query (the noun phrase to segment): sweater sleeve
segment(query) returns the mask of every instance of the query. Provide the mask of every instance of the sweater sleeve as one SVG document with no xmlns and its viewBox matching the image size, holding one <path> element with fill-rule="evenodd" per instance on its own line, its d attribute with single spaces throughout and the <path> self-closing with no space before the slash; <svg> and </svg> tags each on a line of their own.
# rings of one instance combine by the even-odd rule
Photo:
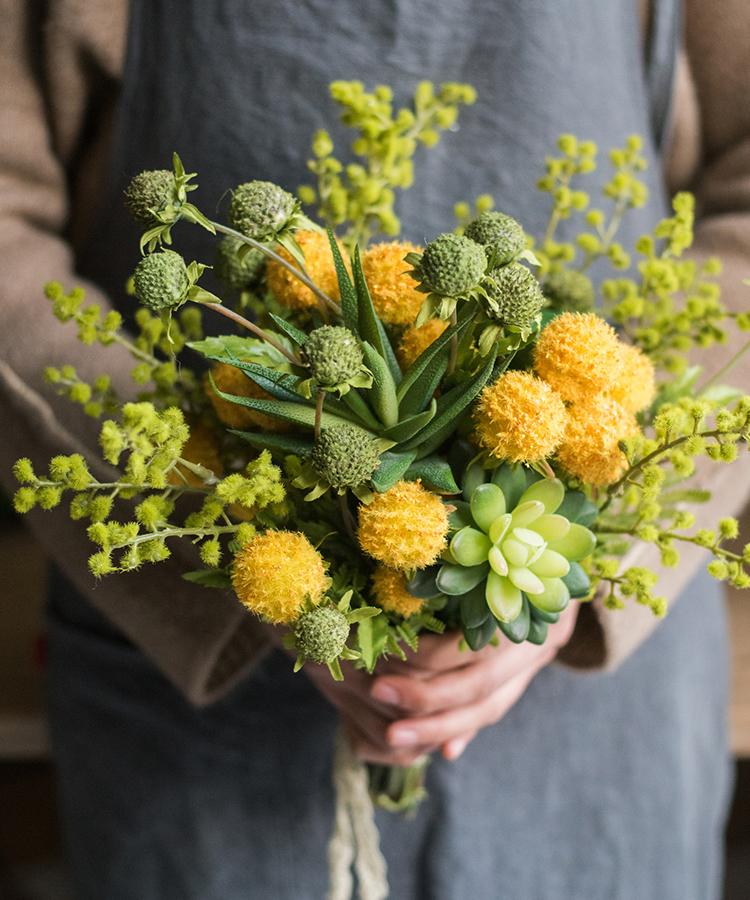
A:
<svg viewBox="0 0 750 900">
<path fill-rule="evenodd" d="M 72 363 L 86 381 L 106 371 L 124 397 L 132 390 L 129 372 L 133 364 L 126 351 L 116 346 L 84 348 L 77 340 L 74 326 L 56 323 L 41 290 L 45 281 L 55 278 L 65 285 L 82 284 L 89 300 L 109 309 L 107 299 L 92 285 L 75 276 L 73 252 L 67 239 L 71 221 L 69 160 L 60 148 L 67 143 L 69 154 L 85 152 L 75 130 L 92 117 L 95 99 L 106 95 L 107 74 L 97 70 L 86 47 L 78 51 L 60 23 L 54 29 L 57 55 L 51 89 L 44 74 L 49 62 L 41 51 L 50 38 L 50 25 L 43 3 L 0 0 L 0 105 L 5 112 L 0 137 L 0 256 L 3 261 L 0 301 L 3 316 L 0 349 L 0 482 L 9 493 L 16 488 L 9 471 L 15 458 L 29 456 L 42 467 L 56 453 L 82 452 L 89 461 L 97 459 L 96 424 L 43 385 L 43 366 Z M 42 546 L 86 598 L 136 644 L 191 702 L 202 704 L 219 696 L 245 675 L 269 643 L 263 627 L 245 612 L 230 592 L 207 592 L 180 579 L 189 562 L 176 559 L 134 573 L 106 579 L 95 586 L 85 563 L 92 549 L 79 523 L 72 523 L 61 507 L 55 511 L 28 515 L 28 522 Z M 56 94 L 68 103 L 61 120 L 67 135 L 55 130 L 50 113 Z M 115 45 L 123 35 L 112 34 Z"/>
<path fill-rule="evenodd" d="M 681 61 L 682 78 L 678 83 L 678 119 L 674 122 L 668 179 L 672 189 L 691 188 L 697 197 L 696 237 L 690 253 L 698 260 L 714 255 L 723 260 L 721 283 L 723 301 L 734 311 L 750 309 L 750 287 L 741 283 L 750 276 L 750 102 L 750 68 L 746 62 L 750 41 L 750 15 L 745 0 L 725 0 L 721 3 L 686 0 L 685 55 Z M 658 622 L 650 611 L 633 603 L 623 610 L 610 612 L 597 600 L 584 608 L 573 639 L 560 657 L 564 663 L 583 668 L 615 668 L 651 634 Z M 697 512 L 702 522 L 709 526 L 723 516 L 739 516 L 747 504 L 750 487 L 750 453 L 741 451 L 739 460 L 728 467 L 715 464 L 699 467 L 693 484 L 711 491 L 712 499 Z M 692 546 L 682 552 L 678 569 L 663 570 L 654 547 L 644 545 L 633 548 L 622 564 L 646 566 L 663 573 L 657 590 L 673 603 L 706 559 L 706 553 Z M 726 346 L 714 347 L 695 360 L 703 366 L 707 377 L 720 369 L 747 342 L 748 334 L 736 333 Z M 726 378 L 727 382 L 750 393 L 750 353 L 744 355 Z M 742 532 L 749 540 L 750 518 L 746 516 Z"/>
</svg>

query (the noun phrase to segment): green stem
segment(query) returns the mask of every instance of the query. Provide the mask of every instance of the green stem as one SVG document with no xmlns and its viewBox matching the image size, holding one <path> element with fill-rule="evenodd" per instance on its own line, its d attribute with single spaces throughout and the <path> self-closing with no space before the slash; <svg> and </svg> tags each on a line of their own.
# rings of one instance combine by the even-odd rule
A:
<svg viewBox="0 0 750 900">
<path fill-rule="evenodd" d="M 111 545 L 111 549 L 116 550 L 137 545 L 152 540 L 162 540 L 173 537 L 193 537 L 197 538 L 209 536 L 216 536 L 236 532 L 241 525 L 232 525 L 230 526 L 211 526 L 203 528 L 167 528 L 153 532 L 138 535 L 131 540 L 124 543 Z"/>
<path fill-rule="evenodd" d="M 336 315 L 341 315 L 341 309 L 338 303 L 331 298 L 324 292 L 303 272 L 269 247 L 229 227 L 216 222 L 211 222 L 217 232 L 233 237 L 261 252 L 285 268 L 295 277 L 308 287 L 316 297 L 330 308 Z"/>
<path fill-rule="evenodd" d="M 317 390 L 314 426 L 314 438 L 317 443 L 320 439 L 322 415 L 325 398 L 325 393 L 319 386 Z"/>
<path fill-rule="evenodd" d="M 750 349 L 750 339 L 730 358 L 731 359 L 712 376 L 704 384 L 698 391 L 698 397 L 702 395 L 721 378 L 734 368 L 739 361 Z"/>
<path fill-rule="evenodd" d="M 226 317 L 248 330 L 283 354 L 292 364 L 298 367 L 304 366 L 302 362 L 282 344 L 267 332 L 235 311 L 230 308 L 218 303 L 205 303 L 201 305 Z"/>
<path fill-rule="evenodd" d="M 613 484 L 607 490 L 607 498 L 600 508 L 600 514 L 606 510 L 619 490 L 631 479 L 633 475 L 640 471 L 649 463 L 670 450 L 682 444 L 695 435 L 682 435 L 682 436 L 659 446 L 632 466 Z M 704 432 L 695 432 L 699 437 L 718 437 L 722 432 L 717 429 Z"/>
</svg>

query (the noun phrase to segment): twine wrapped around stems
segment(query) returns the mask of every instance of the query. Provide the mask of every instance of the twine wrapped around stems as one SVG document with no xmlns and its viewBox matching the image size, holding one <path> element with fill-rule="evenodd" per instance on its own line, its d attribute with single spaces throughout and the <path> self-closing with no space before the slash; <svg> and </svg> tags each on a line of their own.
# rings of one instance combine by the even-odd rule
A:
<svg viewBox="0 0 750 900">
<path fill-rule="evenodd" d="M 355 873 L 359 900 L 384 900 L 388 897 L 387 866 L 380 849 L 374 807 L 369 791 L 367 766 L 355 756 L 349 740 L 343 729 L 339 728 L 336 738 L 333 773 L 335 796 L 334 825 L 328 849 L 330 879 L 327 900 L 352 900 L 354 893 L 354 877 Z"/>
</svg>

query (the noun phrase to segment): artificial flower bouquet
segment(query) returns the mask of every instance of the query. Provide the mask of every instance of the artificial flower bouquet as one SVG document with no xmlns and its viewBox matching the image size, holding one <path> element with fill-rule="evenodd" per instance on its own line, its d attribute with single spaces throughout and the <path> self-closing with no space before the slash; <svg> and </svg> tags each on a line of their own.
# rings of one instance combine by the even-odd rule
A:
<svg viewBox="0 0 750 900">
<path fill-rule="evenodd" d="M 341 162 L 326 131 L 315 134 L 309 167 L 314 183 L 294 195 L 272 183 L 250 180 L 231 189 L 226 224 L 210 220 L 190 199 L 196 185 L 175 154 L 172 169 L 138 173 L 126 191 L 125 204 L 142 228 L 141 251 L 129 288 L 138 304 L 134 334 L 123 329 L 120 315 L 86 304 L 81 290 L 47 285 L 55 317 L 75 324 L 83 344 L 124 344 L 134 357 L 138 401 L 121 403 L 106 373 L 89 385 L 69 366 L 47 370 L 46 379 L 101 423 L 100 451 L 115 474 L 97 477 L 93 464 L 76 454 L 52 458 L 48 472 L 37 473 L 26 458 L 16 464 L 18 512 L 69 501 L 71 518 L 84 521 L 96 549 L 88 564 L 97 578 L 165 560 L 176 539 L 196 545 L 202 566 L 183 576 L 208 588 L 231 588 L 250 613 L 283 628 L 297 665 L 325 665 L 339 679 L 351 664 L 373 672 L 380 658 L 417 648 L 421 632 L 455 631 L 470 652 L 498 640 L 540 642 L 568 604 L 601 595 L 611 608 L 635 601 L 663 616 L 667 601 L 654 594 L 657 572 L 621 565 L 625 549 L 635 541 L 656 544 L 664 566 L 677 566 L 682 542 L 707 548 L 711 575 L 743 588 L 750 586 L 750 545 L 738 546 L 735 519 L 697 528 L 693 506 L 706 496 L 688 486 L 698 458 L 730 465 L 750 435 L 750 397 L 706 378 L 686 361 L 689 349 L 724 341 L 730 327 L 749 328 L 750 314 L 729 312 L 719 299 L 717 260 L 700 265 L 681 256 L 692 240 L 693 199 L 683 192 L 674 198 L 674 212 L 628 252 L 616 239 L 622 217 L 645 202 L 644 159 L 637 136 L 609 154 L 612 172 L 596 202 L 581 186 L 596 167 L 596 146 L 562 135 L 536 187 L 549 195 L 550 219 L 544 234 L 533 236 L 487 197 L 456 205 L 457 223 L 422 246 L 400 241 L 395 196 L 411 185 L 416 148 L 433 146 L 475 93 L 465 84 L 419 85 L 411 107 L 394 110 L 390 89 L 338 82 L 331 86 L 344 123 L 355 130 L 352 163 Z M 203 263 L 185 260 L 171 245 L 190 224 L 217 238 L 210 291 Z M 419 795 L 413 780 L 386 778 L 372 773 L 381 801 L 397 807 Z M 204 337 L 203 318 L 225 316 L 225 334 Z M 588 274 L 594 265 L 604 273 L 597 289 Z M 565 220 L 568 240 L 557 237 Z"/>
</svg>

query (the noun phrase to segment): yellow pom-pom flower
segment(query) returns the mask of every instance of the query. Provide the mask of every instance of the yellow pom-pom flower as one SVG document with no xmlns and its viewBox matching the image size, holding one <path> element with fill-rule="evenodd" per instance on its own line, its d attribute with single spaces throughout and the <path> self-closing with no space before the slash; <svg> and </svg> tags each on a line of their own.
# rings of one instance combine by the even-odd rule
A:
<svg viewBox="0 0 750 900">
<path fill-rule="evenodd" d="M 201 421 L 195 421 L 190 424 L 190 435 L 181 452 L 181 457 L 187 461 L 204 467 L 212 472 L 219 478 L 224 476 L 224 466 L 221 458 L 219 443 L 213 431 Z M 188 485 L 193 486 L 203 486 L 204 482 L 199 476 L 184 466 L 178 463 L 168 476 L 169 483 L 176 486 Z"/>
<path fill-rule="evenodd" d="M 384 610 L 408 618 L 420 612 L 424 605 L 424 601 L 410 594 L 406 587 L 406 579 L 403 572 L 379 564 L 375 569 L 371 577 L 372 587 L 372 595 L 375 603 Z"/>
<path fill-rule="evenodd" d="M 435 318 L 429 320 L 419 327 L 411 326 L 405 330 L 397 349 L 397 355 L 399 362 L 404 370 L 408 369 L 425 350 L 447 329 L 449 322 L 445 320 Z"/>
<path fill-rule="evenodd" d="M 621 367 L 619 375 L 609 388 L 608 394 L 627 410 L 633 413 L 637 413 L 649 407 L 653 400 L 656 392 L 654 367 L 650 359 L 639 349 L 631 345 L 621 343 Z"/>
<path fill-rule="evenodd" d="M 582 403 L 575 405 L 568 410 L 568 424 L 565 437 L 557 453 L 558 460 L 569 473 L 591 485 L 602 486 L 616 482 L 628 464 L 625 456 L 618 446 L 620 441 L 638 433 L 638 426 L 633 414 L 607 395 L 599 394 Z"/>
<path fill-rule="evenodd" d="M 303 252 L 306 270 L 312 281 L 325 293 L 334 299 L 338 299 L 339 295 L 337 278 L 329 241 L 326 234 L 315 231 L 299 231 L 294 235 Z M 307 287 L 286 268 L 274 260 L 269 260 L 266 269 L 266 284 L 277 301 L 284 306 L 297 310 L 303 310 L 317 306 L 318 302 L 311 290 Z M 296 266 L 296 263 L 285 248 L 277 247 L 279 255 Z M 347 255 L 342 252 L 345 260 Z"/>
<path fill-rule="evenodd" d="M 528 372 L 508 371 L 481 392 L 474 415 L 476 441 L 493 456 L 499 459 L 527 463 L 539 461 L 554 453 L 562 440 L 566 428 L 567 414 L 563 400 L 548 384 Z"/>
<path fill-rule="evenodd" d="M 275 432 L 282 432 L 290 430 L 288 424 L 263 413 L 221 398 L 212 387 L 211 382 L 207 378 L 205 387 L 207 394 L 220 421 L 225 425 L 231 428 L 247 430 L 253 428 L 259 428 L 264 431 Z M 231 395 L 259 399 L 274 399 L 268 393 L 249 378 L 237 367 L 223 363 L 219 363 L 213 367 L 211 374 L 216 387 L 223 392 Z"/>
<path fill-rule="evenodd" d="M 376 311 L 383 322 L 393 325 L 409 325 L 414 322 L 425 298 L 424 294 L 417 291 L 417 282 L 406 271 L 411 267 L 403 259 L 409 252 L 420 252 L 421 248 L 413 244 L 405 242 L 387 242 L 373 245 L 365 254 L 362 261 L 363 269 Z"/>
<path fill-rule="evenodd" d="M 385 493 L 377 494 L 370 504 L 360 506 L 359 521 L 359 541 L 363 550 L 375 559 L 394 569 L 409 570 L 425 567 L 434 563 L 445 546 L 448 529 L 448 517 L 446 509 L 440 498 L 423 487 L 420 482 L 399 481 Z"/>
<path fill-rule="evenodd" d="M 232 567 L 232 583 L 239 600 L 250 610 L 263 619 L 274 624 L 291 623 L 302 613 L 307 603 L 317 605 L 322 600 L 330 582 L 326 574 L 324 560 L 303 534 L 289 531 L 268 531 L 256 536 L 242 547 L 235 556 Z"/>
<path fill-rule="evenodd" d="M 617 379 L 621 366 L 621 344 L 613 328 L 596 314 L 566 312 L 552 320 L 542 331 L 534 351 L 534 366 L 538 375 L 546 381 L 566 400 L 574 403 L 582 401 L 604 390 Z"/>
</svg>

